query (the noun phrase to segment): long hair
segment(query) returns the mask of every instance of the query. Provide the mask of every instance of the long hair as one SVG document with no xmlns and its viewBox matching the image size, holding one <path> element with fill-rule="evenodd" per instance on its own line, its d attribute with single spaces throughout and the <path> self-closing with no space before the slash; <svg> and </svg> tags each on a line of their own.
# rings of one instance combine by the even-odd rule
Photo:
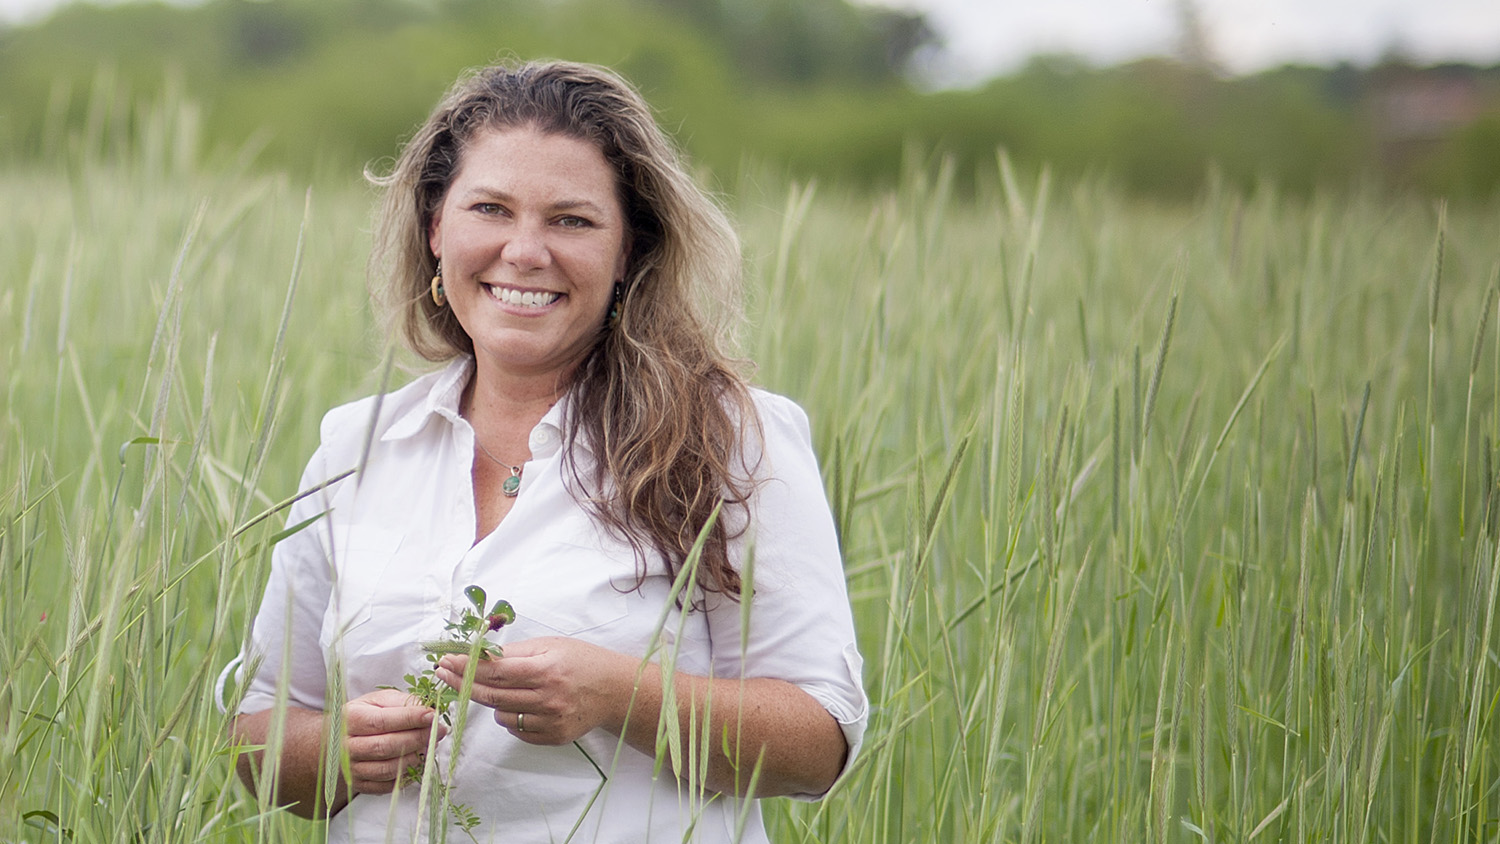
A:
<svg viewBox="0 0 1500 844">
<path fill-rule="evenodd" d="M 473 353 L 472 342 L 449 308 L 439 307 L 425 294 L 437 266 L 426 235 L 471 141 L 482 131 L 526 127 L 594 143 L 616 174 L 630 248 L 617 323 L 605 328 L 573 376 L 564 463 L 574 494 L 606 529 L 632 546 L 643 578 L 646 551 L 659 553 L 675 576 L 716 507 L 724 507 L 708 534 L 696 579 L 701 590 L 739 596 L 741 579 L 728 558 L 728 543 L 745 530 L 753 481 L 743 458 L 745 444 L 760 437 L 759 422 L 746 384 L 727 351 L 741 320 L 739 242 L 723 211 L 687 174 L 681 156 L 657 124 L 648 105 L 626 81 L 604 68 L 565 61 L 487 66 L 460 79 L 404 148 L 389 175 L 365 175 L 384 190 L 371 265 L 377 299 L 409 349 L 430 362 Z M 580 442 L 592 452 L 593 460 L 579 463 Z"/>
</svg>

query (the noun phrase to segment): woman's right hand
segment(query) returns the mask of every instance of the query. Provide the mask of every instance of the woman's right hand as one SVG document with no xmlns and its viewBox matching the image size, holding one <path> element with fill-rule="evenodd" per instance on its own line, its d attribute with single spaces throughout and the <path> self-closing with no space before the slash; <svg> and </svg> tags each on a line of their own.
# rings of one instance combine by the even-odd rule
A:
<svg viewBox="0 0 1500 844">
<path fill-rule="evenodd" d="M 345 749 L 350 761 L 350 793 L 388 794 L 393 790 L 406 770 L 413 765 L 421 765 L 436 718 L 436 710 L 416 703 L 407 693 L 394 689 L 381 689 L 351 700 L 344 706 Z M 446 727 L 438 723 L 439 740 L 447 733 Z"/>
</svg>

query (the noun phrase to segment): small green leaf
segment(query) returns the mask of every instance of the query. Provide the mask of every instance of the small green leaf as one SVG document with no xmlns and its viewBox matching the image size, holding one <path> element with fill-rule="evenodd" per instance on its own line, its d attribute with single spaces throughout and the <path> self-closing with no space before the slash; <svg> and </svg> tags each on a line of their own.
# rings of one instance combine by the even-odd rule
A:
<svg viewBox="0 0 1500 844">
<path fill-rule="evenodd" d="M 272 546 L 280 542 L 284 539 L 297 533 L 305 529 L 327 515 L 328 511 L 323 511 L 295 525 L 278 532 L 267 539 L 265 545 Z"/>
<path fill-rule="evenodd" d="M 484 589 L 477 585 L 470 585 L 464 589 L 464 593 L 474 606 L 476 612 L 482 612 L 486 601 L 486 593 Z"/>
<path fill-rule="evenodd" d="M 491 629 L 495 629 L 496 616 L 503 620 L 503 624 L 509 624 L 515 622 L 515 613 L 510 603 L 507 600 L 499 599 L 495 603 L 487 614 L 488 620 L 491 625 Z"/>
</svg>

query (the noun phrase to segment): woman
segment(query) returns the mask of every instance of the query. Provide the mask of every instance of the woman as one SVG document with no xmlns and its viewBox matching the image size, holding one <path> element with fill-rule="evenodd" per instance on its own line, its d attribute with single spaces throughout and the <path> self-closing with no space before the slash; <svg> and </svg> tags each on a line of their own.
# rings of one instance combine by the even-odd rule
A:
<svg viewBox="0 0 1500 844">
<path fill-rule="evenodd" d="M 820 796 L 850 764 L 868 713 L 838 550 L 803 414 L 790 401 L 747 387 L 721 350 L 738 283 L 738 245 L 722 213 L 693 183 L 639 95 L 609 71 L 568 62 L 490 67 L 458 83 L 403 151 L 385 187 L 374 266 L 404 340 L 419 356 L 449 364 L 395 392 L 332 410 L 302 482 L 311 489 L 359 468 L 294 504 L 288 524 L 317 520 L 281 542 L 247 651 L 257 666 L 234 726 L 245 744 L 262 745 L 286 723 L 277 764 L 247 753 L 240 770 L 303 815 L 330 813 L 333 840 L 402 841 L 425 835 L 416 789 L 399 781 L 427 748 L 436 713 L 393 686 L 427 666 L 417 642 L 440 637 L 472 583 L 513 604 L 518 618 L 497 635 L 505 655 L 475 665 L 470 715 L 449 781 L 449 797 L 475 812 L 477 840 L 679 841 L 765 841 L 758 810 L 745 796 Z M 349 765 L 327 789 L 319 778 L 329 736 L 338 736 Z M 449 654 L 436 667 L 439 681 L 459 688 L 469 657 Z M 438 741 L 438 771 L 449 772 L 449 740 Z M 705 538 L 696 567 L 684 572 L 701 531 Z"/>
</svg>

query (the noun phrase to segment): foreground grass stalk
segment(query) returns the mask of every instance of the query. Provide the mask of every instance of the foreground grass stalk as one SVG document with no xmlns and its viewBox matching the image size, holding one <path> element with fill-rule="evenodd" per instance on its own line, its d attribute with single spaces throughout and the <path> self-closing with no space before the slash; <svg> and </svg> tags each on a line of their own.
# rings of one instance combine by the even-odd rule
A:
<svg viewBox="0 0 1500 844">
<path fill-rule="evenodd" d="M 971 184 L 950 166 L 914 167 L 889 194 L 853 195 L 750 173 L 738 211 L 750 253 L 757 379 L 806 407 L 827 476 L 860 632 L 873 717 L 855 770 L 824 803 L 767 802 L 773 841 L 1488 841 L 1500 816 L 1496 713 L 1500 385 L 1494 206 L 1444 206 L 1366 194 L 1288 198 L 1269 187 L 1242 195 L 1225 186 L 1178 207 L 1139 204 L 1103 177 L 1069 185 L 1016 169 L 1005 155 Z M 211 681 L 241 642 L 324 409 L 402 378 L 374 343 L 360 272 L 368 198 L 352 179 L 306 190 L 237 167 L 146 166 L 129 158 L 96 146 L 68 172 L 0 170 L 0 273 L 22 282 L 0 291 L 0 567 L 0 841 L 262 842 L 316 839 L 322 832 L 238 788 Z M 698 772 L 712 737 L 663 731 L 661 757 L 688 777 L 690 800 L 710 800 Z M 171 110 L 151 116 L 152 132 L 170 138 Z M 151 141 L 151 160 L 194 161 Z"/>
</svg>

